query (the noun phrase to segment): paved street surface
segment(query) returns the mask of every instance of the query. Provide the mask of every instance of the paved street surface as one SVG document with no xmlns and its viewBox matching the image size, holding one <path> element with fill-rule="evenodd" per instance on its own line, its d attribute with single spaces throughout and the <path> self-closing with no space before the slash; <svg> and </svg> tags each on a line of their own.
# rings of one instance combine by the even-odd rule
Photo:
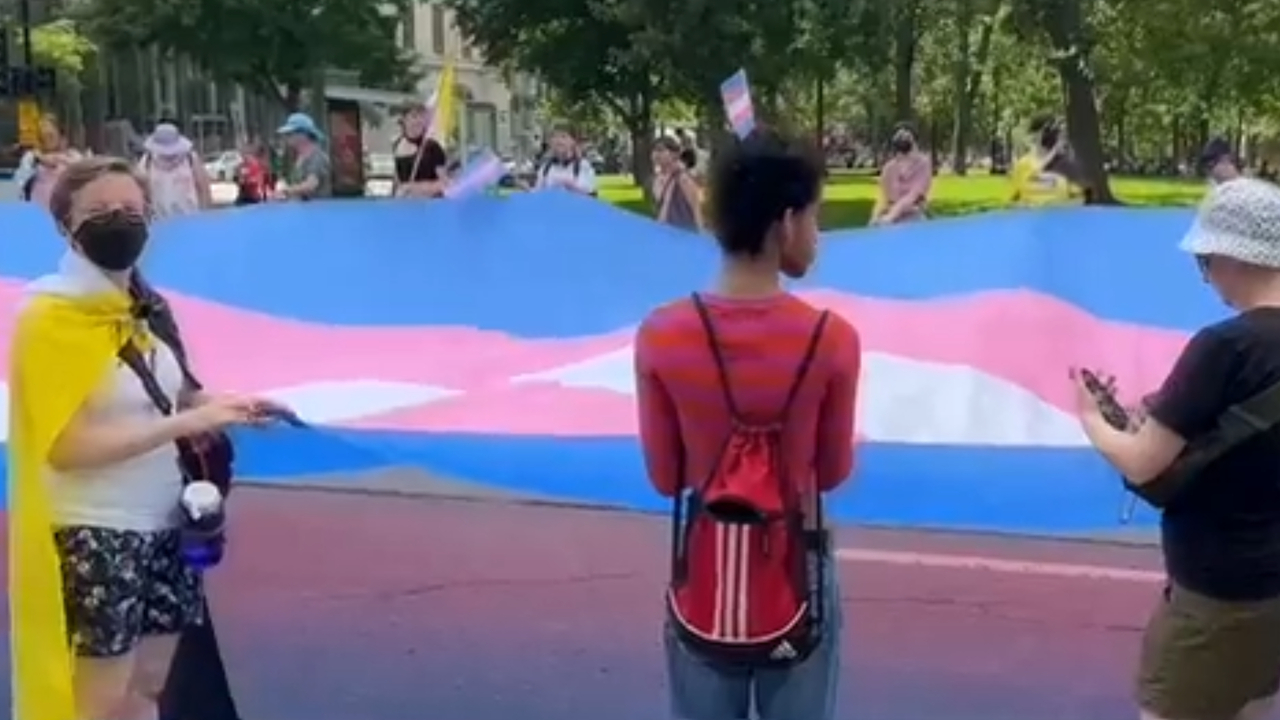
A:
<svg viewBox="0 0 1280 720">
<path fill-rule="evenodd" d="M 236 496 L 230 561 L 211 576 L 213 604 L 245 720 L 564 720 L 571 717 L 649 720 L 666 717 L 659 635 L 665 530 L 662 518 L 514 502 L 498 496 L 463 501 L 398 494 L 321 490 L 243 489 Z M 840 534 L 842 594 L 846 620 L 840 718 L 859 720 L 1101 720 L 1131 718 L 1127 685 L 1143 618 L 1158 592 L 1157 558 L 1149 547 L 859 530 Z M 393 473 L 379 487 L 434 489 Z"/>
</svg>

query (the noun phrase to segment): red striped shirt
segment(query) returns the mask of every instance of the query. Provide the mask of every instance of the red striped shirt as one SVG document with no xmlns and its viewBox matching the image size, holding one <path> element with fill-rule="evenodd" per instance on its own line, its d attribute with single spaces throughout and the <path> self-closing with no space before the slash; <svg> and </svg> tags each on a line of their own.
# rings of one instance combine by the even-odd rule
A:
<svg viewBox="0 0 1280 720">
<path fill-rule="evenodd" d="M 720 448 L 731 431 L 731 421 L 705 331 L 692 301 L 686 298 L 654 310 L 638 329 L 635 345 L 640 437 L 651 482 L 660 494 L 672 496 L 681 486 L 708 478 L 719 459 Z M 703 295 L 727 370 L 736 405 L 746 422 L 777 423 L 821 312 L 788 293 L 765 298 L 737 299 Z M 783 456 L 789 478 L 813 478 L 819 491 L 833 490 L 852 473 L 855 409 L 861 358 L 859 337 L 850 322 L 835 314 L 829 318 L 812 363 L 782 430 Z"/>
</svg>

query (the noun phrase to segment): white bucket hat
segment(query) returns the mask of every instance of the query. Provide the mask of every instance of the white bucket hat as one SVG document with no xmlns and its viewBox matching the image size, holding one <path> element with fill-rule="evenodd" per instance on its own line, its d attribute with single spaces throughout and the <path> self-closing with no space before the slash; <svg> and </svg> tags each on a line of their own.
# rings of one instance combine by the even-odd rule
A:
<svg viewBox="0 0 1280 720">
<path fill-rule="evenodd" d="M 159 123 L 144 143 L 144 150 L 153 157 L 170 158 L 190 155 L 193 149 L 192 142 L 181 133 L 173 123 Z"/>
<path fill-rule="evenodd" d="M 1200 205 L 1193 225 L 1180 244 L 1181 249 L 1199 256 L 1222 256 L 1265 268 L 1280 270 L 1280 188 L 1270 183 L 1250 178 L 1240 178 L 1215 185 Z"/>
</svg>

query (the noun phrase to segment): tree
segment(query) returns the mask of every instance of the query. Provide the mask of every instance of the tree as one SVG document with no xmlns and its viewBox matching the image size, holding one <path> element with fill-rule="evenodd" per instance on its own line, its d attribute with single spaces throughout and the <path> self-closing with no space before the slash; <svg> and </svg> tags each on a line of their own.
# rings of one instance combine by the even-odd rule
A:
<svg viewBox="0 0 1280 720">
<path fill-rule="evenodd" d="M 654 108 L 665 86 L 660 71 L 662 64 L 653 53 L 662 26 L 649 25 L 643 0 L 445 0 L 454 11 L 457 24 L 470 43 L 478 47 L 489 62 L 536 73 L 564 102 L 602 105 L 619 119 L 631 137 L 633 170 L 641 187 L 649 188 L 649 155 L 652 141 Z"/>
<path fill-rule="evenodd" d="M 84 71 L 87 61 L 95 54 L 97 49 L 94 43 L 80 32 L 75 22 L 69 19 L 60 19 L 32 28 L 32 53 L 37 64 L 52 67 L 58 72 L 59 79 L 78 84 L 79 75 Z"/>
<path fill-rule="evenodd" d="M 239 84 L 278 99 L 288 112 L 298 109 L 303 89 L 313 86 L 325 69 L 342 69 L 359 73 L 361 83 L 407 91 L 419 77 L 412 56 L 396 44 L 396 31 L 401 18 L 413 0 L 388 0 L 378 3 L 360 0 L 97 0 L 89 0 L 76 12 L 91 36 L 110 46 L 155 46 L 166 52 L 188 56 L 219 80 Z"/>
</svg>

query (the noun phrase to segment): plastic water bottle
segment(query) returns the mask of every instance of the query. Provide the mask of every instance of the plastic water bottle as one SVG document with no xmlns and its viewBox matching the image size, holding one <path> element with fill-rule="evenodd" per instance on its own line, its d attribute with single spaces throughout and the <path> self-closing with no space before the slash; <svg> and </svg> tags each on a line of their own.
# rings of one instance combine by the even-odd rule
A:
<svg viewBox="0 0 1280 720">
<path fill-rule="evenodd" d="M 181 531 L 180 549 L 184 562 L 194 569 L 201 570 L 217 565 L 222 558 L 225 541 L 225 518 L 222 493 L 215 484 L 205 481 L 198 481 L 187 484 L 183 491 L 180 503 L 185 517 Z"/>
</svg>

